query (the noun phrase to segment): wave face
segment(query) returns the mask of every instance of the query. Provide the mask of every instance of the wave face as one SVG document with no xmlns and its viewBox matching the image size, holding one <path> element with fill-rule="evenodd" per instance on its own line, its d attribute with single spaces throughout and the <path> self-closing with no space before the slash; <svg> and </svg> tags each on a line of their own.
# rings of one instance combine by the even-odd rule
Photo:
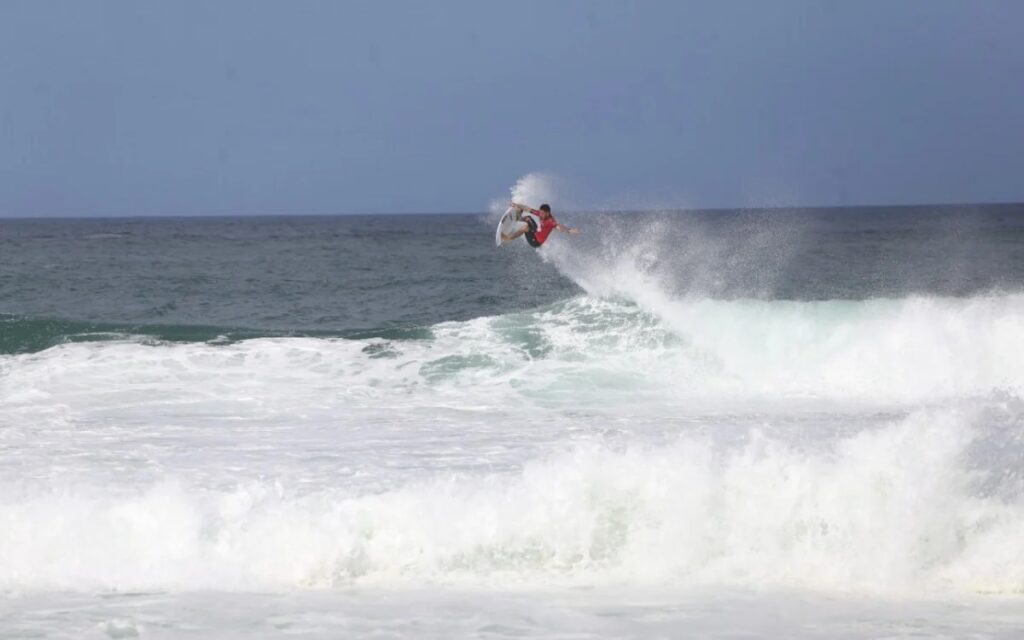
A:
<svg viewBox="0 0 1024 640">
<path fill-rule="evenodd" d="M 107 332 L 99 343 L 86 332 L 75 341 L 40 353 L 6 358 L 7 382 L 43 369 L 53 385 L 74 385 L 80 368 L 102 377 L 128 370 L 144 372 L 181 361 L 184 373 L 196 359 L 208 362 L 228 394 L 239 378 L 271 366 L 280 377 L 306 378 L 312 362 L 331 375 L 331 383 L 362 387 L 371 381 L 377 395 L 414 399 L 456 389 L 485 402 L 495 386 L 507 386 L 511 401 L 556 403 L 567 393 L 589 403 L 616 403 L 637 392 L 664 401 L 732 399 L 922 402 L 1001 391 L 1020 393 L 1024 373 L 1024 295 L 1003 295 L 963 299 L 921 298 L 894 300 L 801 302 L 745 300 L 648 300 L 649 312 L 631 302 L 583 296 L 534 311 L 437 325 L 413 331 L 367 332 L 364 338 L 265 338 L 231 341 L 214 329 L 206 343 L 183 342 L 178 348 L 156 329 L 146 336 Z M 97 368 L 96 354 L 115 354 L 107 372 Z"/>
</svg>

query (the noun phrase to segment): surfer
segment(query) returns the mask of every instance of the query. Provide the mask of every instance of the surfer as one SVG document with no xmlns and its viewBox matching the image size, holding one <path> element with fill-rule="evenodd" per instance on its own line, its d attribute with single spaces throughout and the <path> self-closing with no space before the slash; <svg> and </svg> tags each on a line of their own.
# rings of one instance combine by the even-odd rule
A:
<svg viewBox="0 0 1024 640">
<path fill-rule="evenodd" d="M 572 234 L 578 233 L 578 229 L 566 226 L 557 222 L 552 215 L 550 205 L 542 204 L 538 210 L 511 201 L 509 206 L 520 212 L 528 212 L 540 219 L 539 227 L 537 221 L 532 215 L 525 218 L 526 226 L 510 234 L 501 233 L 503 243 L 513 240 L 525 234 L 527 241 L 532 247 L 539 248 L 547 239 L 552 230 L 556 229 L 560 231 Z"/>
</svg>

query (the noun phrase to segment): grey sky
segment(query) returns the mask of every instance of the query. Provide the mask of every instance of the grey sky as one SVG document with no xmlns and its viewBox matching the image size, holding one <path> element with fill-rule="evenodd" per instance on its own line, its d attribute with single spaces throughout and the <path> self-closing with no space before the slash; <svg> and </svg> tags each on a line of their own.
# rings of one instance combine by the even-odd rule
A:
<svg viewBox="0 0 1024 640">
<path fill-rule="evenodd" d="M 567 185 L 566 201 L 584 208 L 702 207 L 1024 201 L 1024 1 L 687 2 L 669 1 L 426 2 L 73 2 L 0 0 L 0 216 L 481 211 L 527 171 L 551 172 Z"/>
</svg>

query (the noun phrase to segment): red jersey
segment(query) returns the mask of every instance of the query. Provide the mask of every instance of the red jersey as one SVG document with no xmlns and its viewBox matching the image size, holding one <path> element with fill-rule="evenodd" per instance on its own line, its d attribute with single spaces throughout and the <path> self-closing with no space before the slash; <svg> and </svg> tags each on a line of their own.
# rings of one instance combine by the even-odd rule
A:
<svg viewBox="0 0 1024 640">
<path fill-rule="evenodd" d="M 556 219 L 549 215 L 547 219 L 539 220 L 539 226 L 536 232 L 534 232 L 534 236 L 539 244 L 543 244 L 546 240 L 551 231 L 555 229 L 557 225 Z"/>
</svg>

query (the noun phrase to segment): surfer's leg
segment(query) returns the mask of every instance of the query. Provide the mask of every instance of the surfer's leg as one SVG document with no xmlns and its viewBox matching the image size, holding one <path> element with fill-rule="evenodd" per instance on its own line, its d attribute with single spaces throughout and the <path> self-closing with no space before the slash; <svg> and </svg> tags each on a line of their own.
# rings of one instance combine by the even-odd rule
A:
<svg viewBox="0 0 1024 640">
<path fill-rule="evenodd" d="M 503 241 L 505 242 L 513 240 L 519 237 L 528 231 L 531 228 L 528 226 L 524 226 L 519 229 L 511 234 L 507 234 L 503 233 L 501 235 Z"/>
</svg>

